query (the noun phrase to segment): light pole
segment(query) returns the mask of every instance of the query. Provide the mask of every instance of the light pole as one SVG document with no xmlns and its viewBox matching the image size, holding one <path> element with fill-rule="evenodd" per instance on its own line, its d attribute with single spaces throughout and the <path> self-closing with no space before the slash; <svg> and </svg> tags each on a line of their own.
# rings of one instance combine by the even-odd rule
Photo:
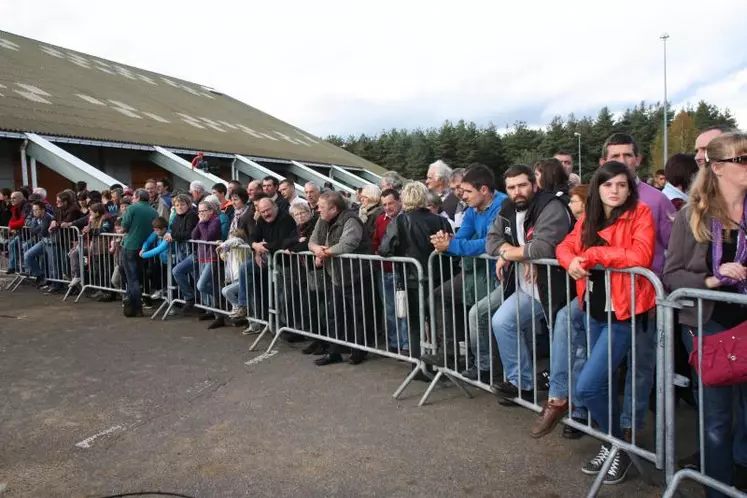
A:
<svg viewBox="0 0 747 498">
<path fill-rule="evenodd" d="M 666 33 L 659 37 L 663 42 L 664 68 L 664 96 L 663 111 L 664 109 L 663 118 L 663 164 L 666 164 L 668 157 L 668 118 L 667 73 L 667 41 L 670 36 Z"/>
<path fill-rule="evenodd" d="M 581 155 L 581 134 L 578 132 L 574 132 L 574 137 L 575 135 L 578 139 L 578 168 L 579 180 L 581 181 L 582 176 Z"/>
</svg>

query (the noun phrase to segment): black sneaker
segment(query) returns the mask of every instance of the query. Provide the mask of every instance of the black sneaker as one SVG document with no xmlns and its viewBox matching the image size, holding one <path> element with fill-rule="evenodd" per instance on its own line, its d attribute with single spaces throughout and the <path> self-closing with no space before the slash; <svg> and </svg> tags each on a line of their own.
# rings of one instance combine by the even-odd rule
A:
<svg viewBox="0 0 747 498">
<path fill-rule="evenodd" d="M 610 446 L 605 442 L 601 447 L 601 448 L 598 454 L 591 460 L 582 467 L 582 472 L 588 475 L 594 475 L 598 474 L 601 470 L 610 452 Z"/>
<path fill-rule="evenodd" d="M 129 298 L 125 298 L 122 302 L 123 308 L 123 313 L 125 317 L 133 317 L 135 316 L 135 312 L 134 305 L 130 299 Z"/>
<path fill-rule="evenodd" d="M 628 470 L 633 462 L 625 451 L 619 450 L 616 454 L 608 471 L 603 480 L 603 484 L 608 485 L 613 485 L 618 484 L 624 481 Z"/>
<path fill-rule="evenodd" d="M 463 377 L 475 381 L 480 381 L 487 384 L 491 384 L 491 379 L 490 370 L 478 370 L 477 366 L 473 366 L 466 370 L 461 373 Z"/>
</svg>

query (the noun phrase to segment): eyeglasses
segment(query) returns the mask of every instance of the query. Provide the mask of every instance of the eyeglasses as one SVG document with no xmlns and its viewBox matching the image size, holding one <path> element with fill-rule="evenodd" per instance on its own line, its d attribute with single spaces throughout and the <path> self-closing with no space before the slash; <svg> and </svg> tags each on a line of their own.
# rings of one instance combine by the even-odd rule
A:
<svg viewBox="0 0 747 498">
<path fill-rule="evenodd" d="M 198 210 L 198 213 L 202 214 L 203 213 L 209 213 L 213 211 L 210 210 Z"/>
<path fill-rule="evenodd" d="M 747 164 L 747 155 L 741 155 L 743 156 L 738 156 L 730 158 L 719 159 L 715 159 L 711 161 L 713 162 L 728 162 L 740 164 Z"/>
</svg>

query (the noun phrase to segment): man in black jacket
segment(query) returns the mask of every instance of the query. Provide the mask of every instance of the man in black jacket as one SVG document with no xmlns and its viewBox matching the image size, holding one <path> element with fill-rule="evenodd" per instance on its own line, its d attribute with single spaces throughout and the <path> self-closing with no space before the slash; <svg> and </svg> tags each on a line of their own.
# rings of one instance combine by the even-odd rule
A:
<svg viewBox="0 0 747 498">
<path fill-rule="evenodd" d="M 274 253 L 284 247 L 298 240 L 298 230 L 295 222 L 287 211 L 280 210 L 276 204 L 269 198 L 262 198 L 257 205 L 257 210 L 259 217 L 256 222 L 256 228 L 249 238 L 254 258 L 242 264 L 239 273 L 239 291 L 238 308 L 230 316 L 235 319 L 247 317 L 249 297 L 252 296 L 252 305 L 254 316 L 261 320 L 266 320 L 268 309 L 267 295 L 263 290 L 267 288 L 268 279 L 268 263 Z M 249 293 L 249 283 L 251 279 L 253 292 Z"/>
<path fill-rule="evenodd" d="M 534 268 L 525 261 L 554 257 L 556 247 L 572 229 L 573 217 L 567 205 L 550 191 L 538 193 L 534 175 L 529 166 L 517 165 L 510 168 L 503 174 L 509 199 L 495 219 L 488 233 L 485 249 L 490 256 L 499 258 L 496 265 L 496 274 L 503 283 L 513 280 L 515 287 L 513 294 L 505 300 L 493 315 L 492 324 L 501 359 L 508 382 L 501 382 L 496 385 L 497 393 L 504 398 L 501 404 L 512 406 L 510 399 L 518 396 L 526 400 L 533 399 L 533 371 L 527 338 L 519 335 L 539 322 L 543 316 L 550 322 L 554 315 L 566 303 L 565 272 L 560 268 L 552 268 L 549 282 L 546 268 Z M 548 305 L 552 294 L 552 310 Z"/>
</svg>

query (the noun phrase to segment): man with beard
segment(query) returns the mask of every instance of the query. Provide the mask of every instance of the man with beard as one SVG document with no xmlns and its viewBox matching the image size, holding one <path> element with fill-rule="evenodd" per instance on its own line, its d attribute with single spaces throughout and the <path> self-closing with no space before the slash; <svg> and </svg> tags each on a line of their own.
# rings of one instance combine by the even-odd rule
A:
<svg viewBox="0 0 747 498">
<path fill-rule="evenodd" d="M 565 306 L 565 273 L 562 268 L 554 268 L 549 278 L 545 268 L 532 268 L 528 260 L 554 257 L 555 249 L 571 230 L 573 222 L 573 216 L 565 202 L 551 192 L 538 191 L 533 171 L 525 165 L 517 165 L 508 169 L 504 175 L 509 200 L 495 219 L 487 235 L 486 250 L 489 255 L 499 258 L 496 264 L 496 276 L 504 283 L 516 282 L 513 294 L 505 300 L 493 315 L 492 324 L 507 382 L 500 382 L 494 387 L 501 398 L 499 402 L 507 406 L 513 405 L 512 398 L 519 397 L 526 400 L 533 399 L 533 373 L 530 349 L 523 331 L 528 330 L 544 316 L 549 324 L 556 311 Z M 553 298 L 550 304 L 550 294 Z"/>
</svg>

